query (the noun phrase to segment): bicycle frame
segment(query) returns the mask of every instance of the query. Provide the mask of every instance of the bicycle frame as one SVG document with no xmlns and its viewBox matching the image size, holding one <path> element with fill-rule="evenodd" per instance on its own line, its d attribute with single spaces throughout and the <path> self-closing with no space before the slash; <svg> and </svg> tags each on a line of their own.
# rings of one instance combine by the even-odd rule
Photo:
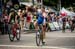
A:
<svg viewBox="0 0 75 49">
<path fill-rule="evenodd" d="M 18 28 L 17 24 L 13 24 L 12 27 L 12 31 L 15 38 L 16 35 L 16 29 Z"/>
</svg>

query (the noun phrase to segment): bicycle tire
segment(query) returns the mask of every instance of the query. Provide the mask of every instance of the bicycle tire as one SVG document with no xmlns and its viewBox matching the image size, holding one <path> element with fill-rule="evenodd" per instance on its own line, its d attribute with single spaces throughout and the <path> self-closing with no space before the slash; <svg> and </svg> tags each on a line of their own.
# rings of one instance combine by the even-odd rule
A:
<svg viewBox="0 0 75 49">
<path fill-rule="evenodd" d="M 11 42 L 14 41 L 14 36 L 12 30 L 10 28 L 9 34 L 9 38 Z"/>
<path fill-rule="evenodd" d="M 20 36 L 21 30 L 20 28 L 17 28 L 16 33 L 16 39 L 19 40 L 20 40 Z"/>
<path fill-rule="evenodd" d="M 40 34 L 39 30 L 36 34 L 36 45 L 39 46 L 40 46 Z"/>
</svg>

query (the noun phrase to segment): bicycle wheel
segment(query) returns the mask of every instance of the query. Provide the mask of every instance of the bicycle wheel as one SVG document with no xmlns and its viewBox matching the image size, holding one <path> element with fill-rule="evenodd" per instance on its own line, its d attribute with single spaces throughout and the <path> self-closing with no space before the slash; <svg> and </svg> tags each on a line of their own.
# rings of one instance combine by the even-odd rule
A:
<svg viewBox="0 0 75 49">
<path fill-rule="evenodd" d="M 9 37 L 10 41 L 14 41 L 14 37 L 12 29 L 10 29 L 9 33 Z"/>
<path fill-rule="evenodd" d="M 19 28 L 17 28 L 16 33 L 16 39 L 19 40 L 20 40 L 20 35 L 21 29 Z"/>
<path fill-rule="evenodd" d="M 40 46 L 40 34 L 39 30 L 36 34 L 36 45 L 39 46 Z"/>
</svg>

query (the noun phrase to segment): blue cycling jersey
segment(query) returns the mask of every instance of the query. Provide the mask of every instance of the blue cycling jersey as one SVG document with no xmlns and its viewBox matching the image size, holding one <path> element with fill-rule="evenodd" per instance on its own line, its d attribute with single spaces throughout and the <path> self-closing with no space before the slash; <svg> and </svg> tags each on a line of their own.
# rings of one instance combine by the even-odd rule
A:
<svg viewBox="0 0 75 49">
<path fill-rule="evenodd" d="M 41 15 L 38 16 L 38 21 L 37 22 L 38 24 L 42 24 L 44 20 L 44 17 Z"/>
</svg>

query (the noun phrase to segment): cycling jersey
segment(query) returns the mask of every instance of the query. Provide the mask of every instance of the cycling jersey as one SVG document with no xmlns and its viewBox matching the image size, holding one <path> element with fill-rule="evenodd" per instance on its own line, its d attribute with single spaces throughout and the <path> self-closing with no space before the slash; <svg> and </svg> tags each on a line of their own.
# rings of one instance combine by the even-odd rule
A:
<svg viewBox="0 0 75 49">
<path fill-rule="evenodd" d="M 10 22 L 10 23 L 14 23 L 15 21 L 15 15 L 11 15 Z"/>
<path fill-rule="evenodd" d="M 43 17 L 38 17 L 38 21 L 37 22 L 38 24 L 42 24 L 44 19 Z"/>
<path fill-rule="evenodd" d="M 45 24 L 46 20 L 46 14 L 44 12 L 43 14 L 39 13 L 38 16 L 38 22 L 37 20 L 38 24 Z"/>
<path fill-rule="evenodd" d="M 20 16 L 17 15 L 17 19 L 19 25 L 20 22 Z"/>
<path fill-rule="evenodd" d="M 75 19 L 74 20 L 73 18 L 72 23 L 75 24 Z"/>
<path fill-rule="evenodd" d="M 17 16 L 17 20 L 19 24 L 20 18 L 16 13 L 14 14 L 12 14 L 10 19 L 10 23 L 15 23 L 15 16 Z"/>
</svg>

